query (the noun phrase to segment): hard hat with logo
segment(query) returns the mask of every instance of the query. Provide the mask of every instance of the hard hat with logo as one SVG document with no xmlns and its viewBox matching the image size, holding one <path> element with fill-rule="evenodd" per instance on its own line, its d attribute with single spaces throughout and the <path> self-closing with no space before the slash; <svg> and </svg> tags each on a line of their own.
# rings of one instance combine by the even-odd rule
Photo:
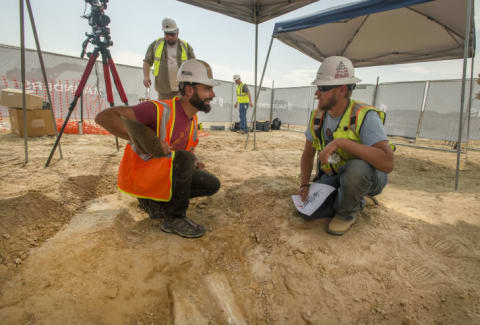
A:
<svg viewBox="0 0 480 325">
<path fill-rule="evenodd" d="M 213 77 L 212 70 L 209 64 L 204 61 L 196 59 L 191 59 L 184 62 L 180 67 L 177 74 L 177 81 L 180 83 L 186 82 L 189 83 L 196 83 L 203 84 L 209 86 L 216 86 L 220 84 L 220 83 L 214 80 Z"/>
<path fill-rule="evenodd" d="M 163 19 L 162 24 L 162 29 L 164 32 L 171 33 L 179 31 L 176 23 L 172 18 L 168 17 L 167 17 Z"/>
<path fill-rule="evenodd" d="M 347 85 L 351 84 L 355 84 L 362 81 L 354 76 L 354 68 L 352 62 L 347 58 L 339 56 L 332 56 L 325 59 L 319 68 L 317 72 L 316 79 L 312 83 L 312 85 L 325 86 Z"/>
<path fill-rule="evenodd" d="M 233 77 L 234 82 L 235 81 L 240 80 L 240 75 L 238 74 L 234 74 Z"/>
</svg>

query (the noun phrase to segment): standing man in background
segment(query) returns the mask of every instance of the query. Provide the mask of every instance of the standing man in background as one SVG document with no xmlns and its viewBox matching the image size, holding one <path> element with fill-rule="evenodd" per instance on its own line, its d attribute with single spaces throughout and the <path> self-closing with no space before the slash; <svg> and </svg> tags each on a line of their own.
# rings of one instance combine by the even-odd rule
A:
<svg viewBox="0 0 480 325">
<path fill-rule="evenodd" d="M 242 83 L 239 74 L 235 74 L 233 77 L 234 81 L 236 84 L 236 90 L 237 100 L 234 106 L 236 109 L 238 104 L 239 106 L 240 128 L 241 131 L 247 133 L 248 131 L 246 113 L 249 106 L 252 106 L 251 98 L 247 84 Z"/>
<path fill-rule="evenodd" d="M 144 78 L 143 82 L 144 86 L 148 88 L 151 86 L 150 71 L 152 64 L 154 68 L 153 72 L 155 79 L 155 88 L 158 94 L 158 100 L 169 99 L 179 95 L 179 91 L 177 79 L 177 73 L 180 66 L 184 61 L 195 58 L 193 48 L 185 41 L 178 38 L 179 30 L 175 21 L 171 18 L 167 17 L 162 20 L 162 29 L 164 33 L 164 38 L 160 38 L 150 44 L 144 59 L 143 70 Z"/>
</svg>

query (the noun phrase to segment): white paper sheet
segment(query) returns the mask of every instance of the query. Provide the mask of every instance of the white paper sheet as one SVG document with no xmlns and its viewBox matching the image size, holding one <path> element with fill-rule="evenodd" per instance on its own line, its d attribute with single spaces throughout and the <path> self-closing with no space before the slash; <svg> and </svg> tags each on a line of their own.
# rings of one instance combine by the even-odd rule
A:
<svg viewBox="0 0 480 325">
<path fill-rule="evenodd" d="M 309 194 L 303 203 L 299 195 L 292 195 L 292 199 L 298 211 L 308 216 L 309 216 L 319 208 L 330 194 L 336 189 L 330 185 L 317 183 L 311 183 L 309 190 Z"/>
</svg>

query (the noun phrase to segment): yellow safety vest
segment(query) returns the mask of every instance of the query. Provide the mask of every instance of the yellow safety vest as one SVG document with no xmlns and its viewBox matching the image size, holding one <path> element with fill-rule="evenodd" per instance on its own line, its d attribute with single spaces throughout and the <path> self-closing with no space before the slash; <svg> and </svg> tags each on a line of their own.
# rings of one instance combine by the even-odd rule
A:
<svg viewBox="0 0 480 325">
<path fill-rule="evenodd" d="M 344 138 L 361 144 L 360 135 L 360 131 L 366 115 L 369 111 L 376 111 L 383 123 L 385 123 L 386 113 L 377 109 L 372 106 L 352 100 L 343 114 L 337 128 L 333 133 L 333 139 Z M 313 139 L 313 147 L 320 152 L 326 146 L 322 129 L 325 112 L 321 111 L 318 109 L 312 112 L 309 123 L 310 129 Z M 325 173 L 329 175 L 336 175 L 340 167 L 342 167 L 349 160 L 357 158 L 341 148 L 338 148 L 336 152 L 340 157 L 340 162 L 333 164 L 322 164 L 320 168 Z M 395 151 L 395 146 L 390 144 L 391 148 Z M 320 136 L 317 135 L 317 131 Z"/>
<path fill-rule="evenodd" d="M 250 102 L 249 98 L 248 93 L 243 91 L 243 87 L 244 85 L 245 84 L 241 83 L 236 87 L 237 101 L 239 103 L 248 103 Z"/>
<path fill-rule="evenodd" d="M 160 64 L 165 43 L 165 41 L 162 37 L 157 40 L 157 46 L 155 50 L 154 63 L 154 77 L 158 76 Z M 181 61 L 182 63 L 187 60 L 188 60 L 188 55 L 187 53 L 188 45 L 187 41 L 179 40 L 180 42 L 182 54 L 181 52 Z"/>
</svg>

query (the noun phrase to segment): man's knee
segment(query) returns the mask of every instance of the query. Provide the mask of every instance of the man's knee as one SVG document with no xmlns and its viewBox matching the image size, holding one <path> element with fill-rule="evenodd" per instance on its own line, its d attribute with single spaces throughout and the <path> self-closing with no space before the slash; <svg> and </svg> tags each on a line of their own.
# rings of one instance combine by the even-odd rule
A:
<svg viewBox="0 0 480 325">
<path fill-rule="evenodd" d="M 175 152 L 174 163 L 183 169 L 190 169 L 194 167 L 195 163 L 195 158 L 194 154 L 190 151 L 182 150 L 180 150 Z"/>
<path fill-rule="evenodd" d="M 346 169 L 343 173 L 340 178 L 340 182 L 342 187 L 347 187 L 353 189 L 359 189 L 368 190 L 372 183 L 372 174 L 376 171 L 371 165 L 364 161 L 359 159 L 355 159 L 348 162 L 346 166 Z"/>
<path fill-rule="evenodd" d="M 221 186 L 221 182 L 220 181 L 217 177 L 212 175 L 211 179 L 208 183 L 207 186 L 210 193 L 207 195 L 212 195 L 218 192 Z"/>
</svg>

